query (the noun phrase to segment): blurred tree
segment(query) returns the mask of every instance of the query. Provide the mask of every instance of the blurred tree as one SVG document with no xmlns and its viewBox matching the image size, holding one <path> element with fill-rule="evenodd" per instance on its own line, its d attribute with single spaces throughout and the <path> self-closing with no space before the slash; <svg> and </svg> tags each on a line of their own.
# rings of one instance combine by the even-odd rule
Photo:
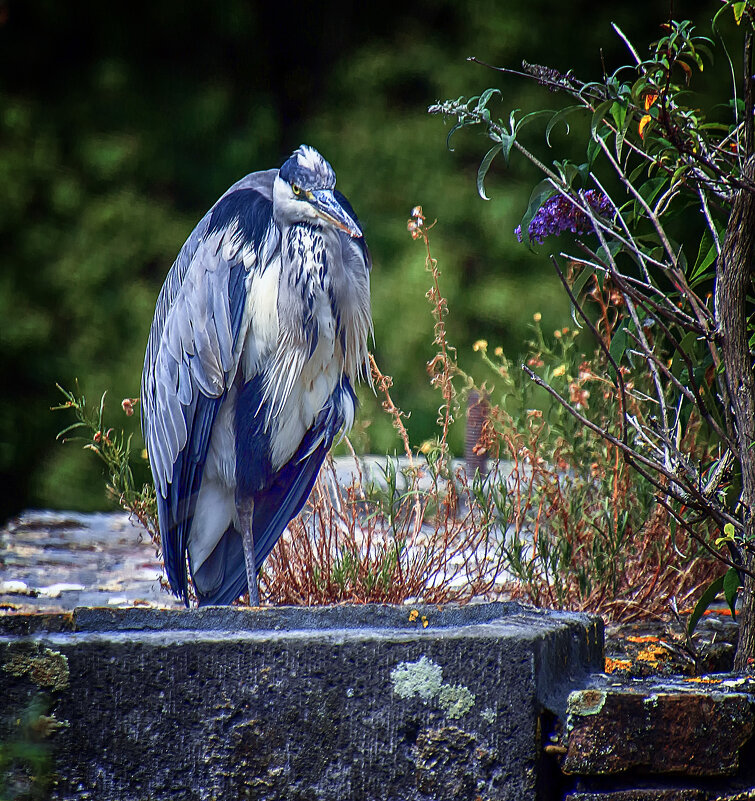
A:
<svg viewBox="0 0 755 801">
<path fill-rule="evenodd" d="M 425 110 L 437 98 L 469 93 L 480 68 L 465 61 L 472 54 L 492 63 L 516 64 L 523 58 L 587 72 L 599 63 L 610 20 L 615 20 L 630 34 L 669 13 L 663 4 L 643 0 L 641 9 L 578 1 L 569 5 L 545 0 L 537 8 L 544 25 L 533 26 L 528 9 L 515 2 L 430 0 L 357 5 L 329 0 L 316 4 L 289 3 L 137 1 L 121 9 L 88 0 L 65 4 L 47 0 L 8 0 L 0 5 L 0 227 L 3 261 L 0 277 L 0 367 L 4 387 L 0 401 L 0 520 L 29 504 L 91 510 L 106 504 L 97 463 L 74 448 L 61 448 L 53 439 L 62 422 L 47 411 L 57 401 L 55 381 L 71 386 L 77 376 L 88 395 L 110 389 L 111 423 L 120 427 L 119 398 L 137 395 L 144 344 L 157 292 L 168 267 L 194 223 L 226 187 L 248 171 L 275 166 L 303 140 L 319 148 L 333 164 L 366 229 L 374 258 L 373 290 L 377 356 L 384 370 L 396 377 L 395 399 L 414 414 L 408 424 L 415 443 L 431 435 L 438 405 L 424 378 L 424 361 L 431 356 L 431 322 L 424 297 L 428 282 L 421 259 L 404 228 L 410 208 L 420 202 L 440 222 L 435 239 L 450 305 L 449 334 L 464 362 L 471 343 L 482 336 L 516 354 L 534 310 L 556 325 L 566 312 L 556 279 L 524 247 L 517 247 L 512 232 L 526 204 L 533 175 L 523 166 L 488 176 L 495 203 L 481 205 L 473 192 L 478 150 L 471 142 L 449 159 Z M 374 419 L 359 443 L 376 451 L 396 448 L 393 431 L 367 392 L 361 419 Z M 503 82 L 508 105 L 528 107 L 527 88 Z M 602 53 L 609 70 L 622 44 L 611 38 L 615 50 Z M 698 3 L 684 3 L 676 12 L 693 17 Z"/>
</svg>

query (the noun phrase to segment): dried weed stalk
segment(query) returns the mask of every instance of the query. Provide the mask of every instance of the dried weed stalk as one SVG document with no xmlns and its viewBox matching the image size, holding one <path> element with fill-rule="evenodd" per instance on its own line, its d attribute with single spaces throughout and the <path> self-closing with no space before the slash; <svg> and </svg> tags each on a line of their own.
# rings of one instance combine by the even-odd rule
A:
<svg viewBox="0 0 755 801">
<path fill-rule="evenodd" d="M 338 477 L 332 459 L 326 463 L 302 515 L 292 522 L 270 556 L 260 582 L 264 598 L 272 604 L 308 604 L 424 601 L 428 603 L 465 602 L 475 598 L 491 597 L 500 591 L 504 554 L 494 533 L 495 520 L 481 510 L 480 500 L 485 494 L 481 477 L 469 480 L 462 469 L 451 469 L 447 439 L 453 416 L 456 393 L 452 379 L 456 372 L 455 353 L 447 342 L 445 322 L 448 307 L 439 287 L 440 269 L 431 254 L 424 216 L 420 207 L 414 208 L 408 227 L 414 238 L 423 238 L 432 285 L 427 295 L 435 322 L 433 339 L 439 350 L 427 367 L 432 385 L 440 391 L 443 401 L 438 413 L 439 437 L 424 458 L 413 453 L 401 411 L 390 398 L 391 378 L 382 373 L 372 356 L 371 363 L 375 388 L 383 396 L 382 407 L 391 416 L 404 448 L 407 465 L 401 469 L 395 460 L 386 460 L 380 481 L 365 480 L 362 466 L 354 453 L 355 480 L 346 486 Z"/>
</svg>

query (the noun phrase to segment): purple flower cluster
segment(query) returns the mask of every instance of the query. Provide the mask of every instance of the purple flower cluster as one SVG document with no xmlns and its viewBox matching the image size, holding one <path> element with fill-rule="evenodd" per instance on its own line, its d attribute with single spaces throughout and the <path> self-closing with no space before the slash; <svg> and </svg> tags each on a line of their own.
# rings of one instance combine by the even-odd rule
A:
<svg viewBox="0 0 755 801">
<path fill-rule="evenodd" d="M 576 234 L 584 234 L 592 232 L 592 225 L 589 217 L 561 193 L 551 197 L 543 203 L 529 223 L 528 231 L 530 240 L 539 244 L 549 235 L 559 235 L 566 230 Z M 610 201 L 606 195 L 594 189 L 590 189 L 584 192 L 584 199 L 598 216 L 613 217 L 613 211 Z M 522 242 L 522 231 L 520 225 L 515 230 L 518 241 Z"/>
</svg>

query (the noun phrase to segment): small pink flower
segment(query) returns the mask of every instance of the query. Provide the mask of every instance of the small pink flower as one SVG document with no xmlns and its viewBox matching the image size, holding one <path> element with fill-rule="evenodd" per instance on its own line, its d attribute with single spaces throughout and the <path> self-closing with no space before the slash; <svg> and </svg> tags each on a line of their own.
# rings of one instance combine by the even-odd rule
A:
<svg viewBox="0 0 755 801">
<path fill-rule="evenodd" d="M 134 407 L 139 401 L 139 397 L 135 398 L 126 398 L 122 400 L 122 408 L 124 412 L 128 417 L 133 416 L 134 412 Z"/>
</svg>

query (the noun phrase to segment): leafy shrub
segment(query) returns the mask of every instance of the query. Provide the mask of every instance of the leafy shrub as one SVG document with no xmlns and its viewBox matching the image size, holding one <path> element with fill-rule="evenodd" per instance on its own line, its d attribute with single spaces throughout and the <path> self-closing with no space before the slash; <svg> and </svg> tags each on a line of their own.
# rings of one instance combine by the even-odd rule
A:
<svg viewBox="0 0 755 801">
<path fill-rule="evenodd" d="M 489 106 L 498 91 L 492 88 L 473 98 L 437 103 L 429 112 L 457 118 L 453 129 L 480 126 L 494 143 L 480 163 L 476 186 L 485 199 L 484 179 L 496 157 L 519 153 L 544 176 L 534 189 L 517 234 L 532 245 L 568 230 L 576 235 L 573 250 L 550 258 L 580 322 L 596 336 L 617 394 L 619 413 L 618 428 L 611 429 L 527 365 L 528 374 L 581 423 L 620 451 L 623 461 L 654 488 L 659 504 L 688 537 L 728 566 L 727 578 L 714 583 L 725 590 L 732 609 L 738 583 L 744 582 L 743 621 L 736 663 L 742 670 L 755 655 L 755 503 L 755 393 L 753 304 L 748 292 L 755 239 L 755 90 L 752 71 L 755 7 L 727 0 L 716 11 L 712 26 L 731 71 L 731 85 L 717 86 L 714 100 L 692 85 L 712 57 L 715 40 L 699 35 L 691 21 L 669 20 L 645 59 L 617 26 L 613 28 L 628 50 L 631 62 L 596 81 L 583 81 L 574 74 L 524 62 L 521 71 L 502 68 L 500 72 L 525 78 L 569 98 L 571 104 L 555 111 L 510 112 L 507 120 L 494 118 Z M 545 144 L 549 146 L 554 127 L 566 126 L 581 114 L 589 123 L 585 161 L 557 160 L 548 164 L 521 140 L 523 128 L 547 117 Z M 592 278 L 621 295 L 620 315 L 609 339 L 598 331 L 586 307 L 584 288 Z M 725 20 L 736 22 L 742 65 L 735 66 L 720 33 Z M 641 364 L 650 380 L 644 395 L 630 390 L 623 374 Z M 579 268 L 567 276 L 563 261 Z M 740 90 L 736 75 L 744 76 Z"/>
<path fill-rule="evenodd" d="M 617 621 L 667 614 L 672 597 L 680 607 L 687 606 L 716 572 L 716 563 L 700 545 L 688 538 L 656 498 L 656 487 L 628 466 L 619 448 L 580 422 L 551 395 L 536 397 L 537 388 L 518 366 L 513 364 L 498 347 L 491 354 L 486 343 L 478 343 L 483 361 L 494 374 L 496 403 L 491 405 L 483 447 L 513 465 L 511 474 L 503 473 L 496 492 L 509 492 L 514 513 L 504 537 L 505 563 L 522 584 L 517 591 L 537 605 L 592 611 Z M 579 328 L 566 326 L 545 337 L 537 312 L 525 365 L 538 370 L 545 381 L 582 413 L 588 415 L 601 429 L 618 437 L 621 425 L 621 406 L 617 388 L 611 380 L 604 350 L 598 349 L 588 357 L 582 352 Z M 589 296 L 597 310 L 598 327 L 606 345 L 622 318 L 620 293 L 595 278 Z M 640 366 L 623 370 L 630 414 L 640 417 L 652 380 Z M 700 440 L 700 425 L 691 424 L 687 444 L 701 460 L 710 459 L 710 444 Z"/>
</svg>

